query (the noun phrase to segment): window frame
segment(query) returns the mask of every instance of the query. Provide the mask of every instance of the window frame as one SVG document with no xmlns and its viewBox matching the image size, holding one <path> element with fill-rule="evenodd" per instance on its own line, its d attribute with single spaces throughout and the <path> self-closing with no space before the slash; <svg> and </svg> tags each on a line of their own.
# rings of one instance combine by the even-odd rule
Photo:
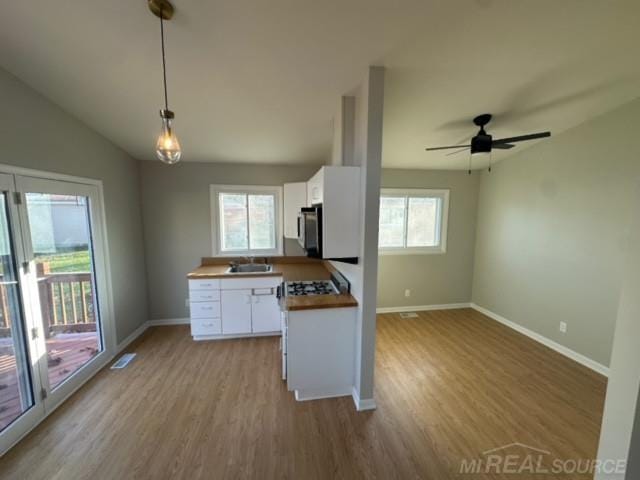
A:
<svg viewBox="0 0 640 480">
<path fill-rule="evenodd" d="M 405 246 L 399 247 L 382 247 L 378 244 L 378 249 L 379 255 L 415 255 L 438 254 L 445 254 L 447 250 L 448 224 L 450 195 L 450 189 L 422 189 L 406 188 L 402 189 L 394 188 L 382 188 L 380 194 L 380 198 L 387 197 L 405 197 L 405 207 L 403 241 Z M 409 217 L 408 206 L 410 198 L 439 198 L 441 200 L 436 227 L 439 238 L 439 244 L 432 247 L 412 247 L 406 246 L 407 240 L 408 218 Z"/>
<path fill-rule="evenodd" d="M 241 185 L 210 185 L 210 208 L 212 251 L 214 257 L 270 256 L 283 256 L 283 186 Z M 219 210 L 219 193 L 241 194 L 248 195 L 261 195 L 270 194 L 275 196 L 275 214 L 274 218 L 275 222 L 275 249 L 253 249 L 229 251 L 222 251 L 222 228 Z M 249 219 L 247 216 L 247 228 L 249 228 Z M 249 215 L 248 209 L 246 214 Z"/>
</svg>

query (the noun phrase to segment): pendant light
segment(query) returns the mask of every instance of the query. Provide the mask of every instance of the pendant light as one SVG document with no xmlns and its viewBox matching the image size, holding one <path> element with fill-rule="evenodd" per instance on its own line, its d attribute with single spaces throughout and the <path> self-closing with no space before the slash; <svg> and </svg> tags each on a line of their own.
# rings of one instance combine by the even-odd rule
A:
<svg viewBox="0 0 640 480">
<path fill-rule="evenodd" d="M 164 109 L 160 110 L 160 116 L 162 120 L 162 129 L 156 144 L 156 155 L 158 159 L 167 164 L 175 164 L 180 160 L 181 154 L 181 147 L 172 127 L 172 123 L 175 115 L 168 107 L 165 52 L 164 37 L 164 20 L 170 20 L 174 13 L 174 6 L 167 0 L 148 0 L 148 6 L 152 13 L 157 16 L 160 20 L 161 43 L 163 76 L 164 98 Z"/>
</svg>

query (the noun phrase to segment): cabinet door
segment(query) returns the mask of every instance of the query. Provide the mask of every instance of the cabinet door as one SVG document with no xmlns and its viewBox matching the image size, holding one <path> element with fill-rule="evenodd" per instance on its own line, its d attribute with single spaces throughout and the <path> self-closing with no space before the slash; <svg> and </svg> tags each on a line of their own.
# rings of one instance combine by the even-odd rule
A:
<svg viewBox="0 0 640 480">
<path fill-rule="evenodd" d="M 315 204 L 323 203 L 323 191 L 324 173 L 323 166 L 307 183 L 307 201 L 309 207 Z"/>
<path fill-rule="evenodd" d="M 254 289 L 252 305 L 252 324 L 254 333 L 275 332 L 280 331 L 281 323 L 280 308 L 275 293 L 274 289 Z"/>
<path fill-rule="evenodd" d="M 251 333 L 252 293 L 250 289 L 244 290 L 221 290 L 221 297 L 222 334 L 242 334 Z"/>
<path fill-rule="evenodd" d="M 306 182 L 300 182 L 296 183 L 289 183 L 284 185 L 284 234 L 285 238 L 290 238 L 294 239 L 298 238 L 297 224 L 299 215 L 301 208 L 307 206 L 307 193 Z"/>
</svg>

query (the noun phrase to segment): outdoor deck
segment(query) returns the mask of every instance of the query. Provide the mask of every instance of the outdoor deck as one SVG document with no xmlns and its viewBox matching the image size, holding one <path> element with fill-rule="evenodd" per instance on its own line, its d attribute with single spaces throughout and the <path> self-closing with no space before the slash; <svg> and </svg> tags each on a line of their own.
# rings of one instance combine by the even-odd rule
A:
<svg viewBox="0 0 640 480">
<path fill-rule="evenodd" d="M 57 334 L 47 340 L 47 349 L 49 353 L 49 377 L 52 388 L 60 383 L 72 372 L 76 370 L 96 354 L 97 338 L 95 332 L 77 333 Z M 11 338 L 0 338 L 0 430 L 2 430 L 20 414 L 21 410 L 19 388 L 12 342 Z"/>
</svg>

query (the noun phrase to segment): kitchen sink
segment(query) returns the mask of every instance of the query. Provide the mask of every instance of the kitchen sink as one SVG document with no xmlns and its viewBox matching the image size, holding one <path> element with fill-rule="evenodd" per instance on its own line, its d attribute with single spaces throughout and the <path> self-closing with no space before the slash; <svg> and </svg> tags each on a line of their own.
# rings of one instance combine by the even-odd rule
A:
<svg viewBox="0 0 640 480">
<path fill-rule="evenodd" d="M 230 266 L 225 273 L 239 274 L 246 273 L 268 273 L 272 271 L 272 265 L 266 264 L 239 264 Z"/>
</svg>

